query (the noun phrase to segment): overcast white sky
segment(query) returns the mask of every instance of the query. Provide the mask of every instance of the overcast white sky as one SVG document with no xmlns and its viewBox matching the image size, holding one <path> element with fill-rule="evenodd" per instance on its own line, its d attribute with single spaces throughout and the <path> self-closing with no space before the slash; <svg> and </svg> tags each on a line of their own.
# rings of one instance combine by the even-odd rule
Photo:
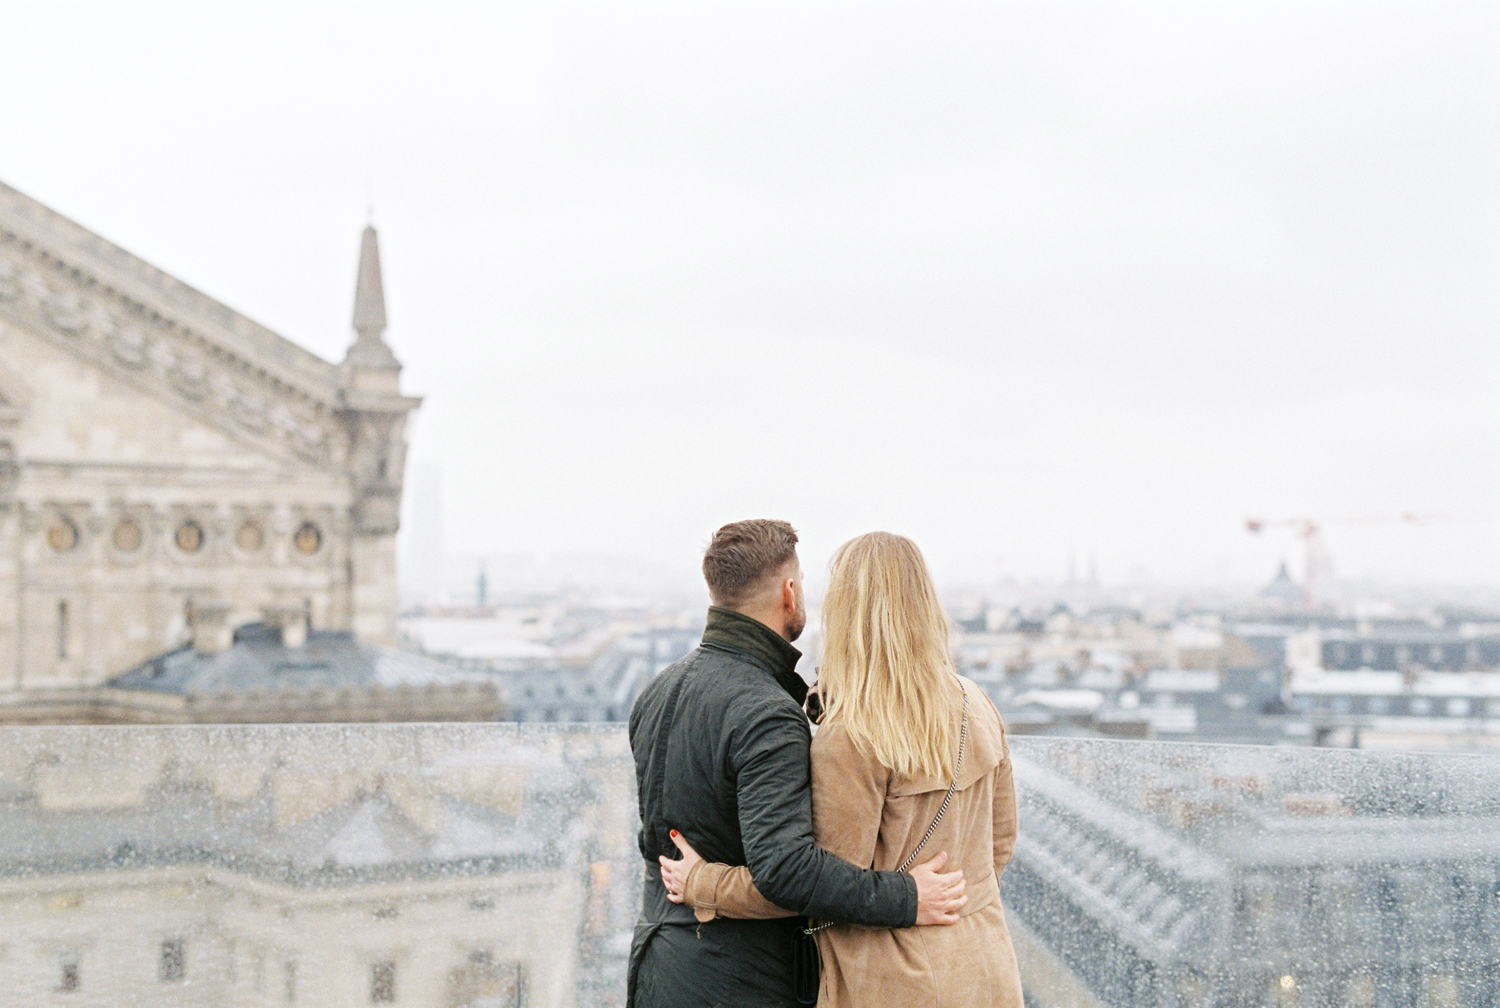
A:
<svg viewBox="0 0 1500 1008">
<path fill-rule="evenodd" d="M 1262 577 L 1292 545 L 1285 533 L 1257 542 L 1242 529 L 1247 514 L 1322 518 L 1340 573 L 1455 582 L 1500 580 L 1500 288 L 1500 20 L 1492 3 L 1256 2 L 627 4 L 554 1 L 521 4 L 7 4 L 0 178 L 313 350 L 338 360 L 347 342 L 358 236 L 370 203 L 381 233 L 391 331 L 408 390 L 429 397 L 413 430 L 413 457 L 443 468 L 448 547 L 466 553 L 530 550 L 636 554 L 691 563 L 714 526 L 740 517 L 783 516 L 802 529 L 812 564 L 844 538 L 877 526 L 914 535 L 947 579 L 1063 574 L 1069 554 L 1097 553 L 1104 579 Z M 1337 523 L 1410 511 L 1454 519 L 1423 526 Z"/>
</svg>

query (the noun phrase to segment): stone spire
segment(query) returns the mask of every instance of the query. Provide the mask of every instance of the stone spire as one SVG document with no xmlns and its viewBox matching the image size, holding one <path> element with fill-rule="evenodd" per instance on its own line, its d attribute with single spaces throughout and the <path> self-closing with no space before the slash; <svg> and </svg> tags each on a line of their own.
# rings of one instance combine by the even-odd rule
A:
<svg viewBox="0 0 1500 1008">
<path fill-rule="evenodd" d="M 363 233 L 358 271 L 353 318 L 353 327 L 357 336 L 346 357 L 345 364 L 363 368 L 386 369 L 399 369 L 400 365 L 382 336 L 387 325 L 376 228 L 368 224 Z"/>
<path fill-rule="evenodd" d="M 352 322 L 357 335 L 341 367 L 341 405 L 338 413 L 346 436 L 343 464 L 350 488 L 348 565 L 348 624 L 360 641 L 394 646 L 396 639 L 397 604 L 395 536 L 398 531 L 406 454 L 405 427 L 408 415 L 421 400 L 400 394 L 400 365 L 382 336 L 387 325 L 376 229 L 369 225 L 363 231 Z"/>
</svg>

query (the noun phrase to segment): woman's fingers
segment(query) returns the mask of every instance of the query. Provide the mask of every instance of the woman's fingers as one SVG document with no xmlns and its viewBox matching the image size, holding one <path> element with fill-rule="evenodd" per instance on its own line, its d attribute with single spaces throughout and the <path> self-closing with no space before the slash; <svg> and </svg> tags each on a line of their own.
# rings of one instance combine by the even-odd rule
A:
<svg viewBox="0 0 1500 1008">
<path fill-rule="evenodd" d="M 947 861 L 948 857 L 947 852 L 939 852 L 930 859 L 917 867 L 924 869 L 936 874 L 940 873 Z"/>
<path fill-rule="evenodd" d="M 685 887 L 686 872 L 682 861 L 670 859 L 662 855 L 659 859 L 661 877 L 669 900 L 678 903 L 683 902 L 682 893 Z"/>
<path fill-rule="evenodd" d="M 686 860 L 700 860 L 701 858 L 695 850 L 677 830 L 670 831 L 670 837 Z"/>
<path fill-rule="evenodd" d="M 662 879 L 669 901 L 676 903 L 683 903 L 687 877 L 694 864 L 702 859 L 677 830 L 670 830 L 670 837 L 679 850 L 680 858 L 672 859 L 664 855 L 658 857 L 661 868 Z"/>
</svg>

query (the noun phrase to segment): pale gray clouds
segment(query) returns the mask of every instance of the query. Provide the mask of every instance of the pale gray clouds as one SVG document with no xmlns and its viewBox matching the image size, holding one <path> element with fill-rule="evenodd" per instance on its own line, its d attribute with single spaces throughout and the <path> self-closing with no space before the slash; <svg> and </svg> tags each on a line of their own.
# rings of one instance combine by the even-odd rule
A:
<svg viewBox="0 0 1500 1008">
<path fill-rule="evenodd" d="M 385 255 L 391 331 L 410 389 L 427 394 L 413 452 L 443 465 L 449 548 L 470 552 L 530 549 L 691 555 L 718 522 L 758 514 L 784 516 L 805 529 L 816 561 L 842 538 L 877 525 L 916 536 L 948 576 L 1062 572 L 1069 552 L 1097 552 L 1107 579 L 1139 564 L 1163 576 L 1259 576 L 1290 541 L 1247 538 L 1244 515 L 1500 514 L 1500 295 L 1496 288 L 1500 123 L 1496 11 L 1483 3 L 797 4 L 32 5 L 9 12 L 0 177 L 325 356 L 342 356 L 364 206 L 373 200 Z M 1449 581 L 1492 580 L 1500 559 L 1495 523 L 1329 530 L 1340 570 Z"/>
</svg>

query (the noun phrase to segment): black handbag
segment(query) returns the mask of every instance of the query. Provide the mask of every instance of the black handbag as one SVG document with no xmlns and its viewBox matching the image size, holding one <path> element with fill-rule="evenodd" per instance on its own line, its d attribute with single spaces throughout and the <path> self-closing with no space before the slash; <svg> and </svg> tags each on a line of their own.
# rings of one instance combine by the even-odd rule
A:
<svg viewBox="0 0 1500 1008">
<path fill-rule="evenodd" d="M 794 994 L 799 1005 L 816 1005 L 820 986 L 820 960 L 815 933 L 830 926 L 833 922 L 814 924 L 810 918 L 794 932 L 791 941 L 792 978 Z M 924 836 L 896 872 L 905 872 L 934 833 L 949 806 L 960 778 L 967 735 L 968 693 L 964 689 L 963 710 L 959 747 L 954 779 L 932 823 Z"/>
</svg>

